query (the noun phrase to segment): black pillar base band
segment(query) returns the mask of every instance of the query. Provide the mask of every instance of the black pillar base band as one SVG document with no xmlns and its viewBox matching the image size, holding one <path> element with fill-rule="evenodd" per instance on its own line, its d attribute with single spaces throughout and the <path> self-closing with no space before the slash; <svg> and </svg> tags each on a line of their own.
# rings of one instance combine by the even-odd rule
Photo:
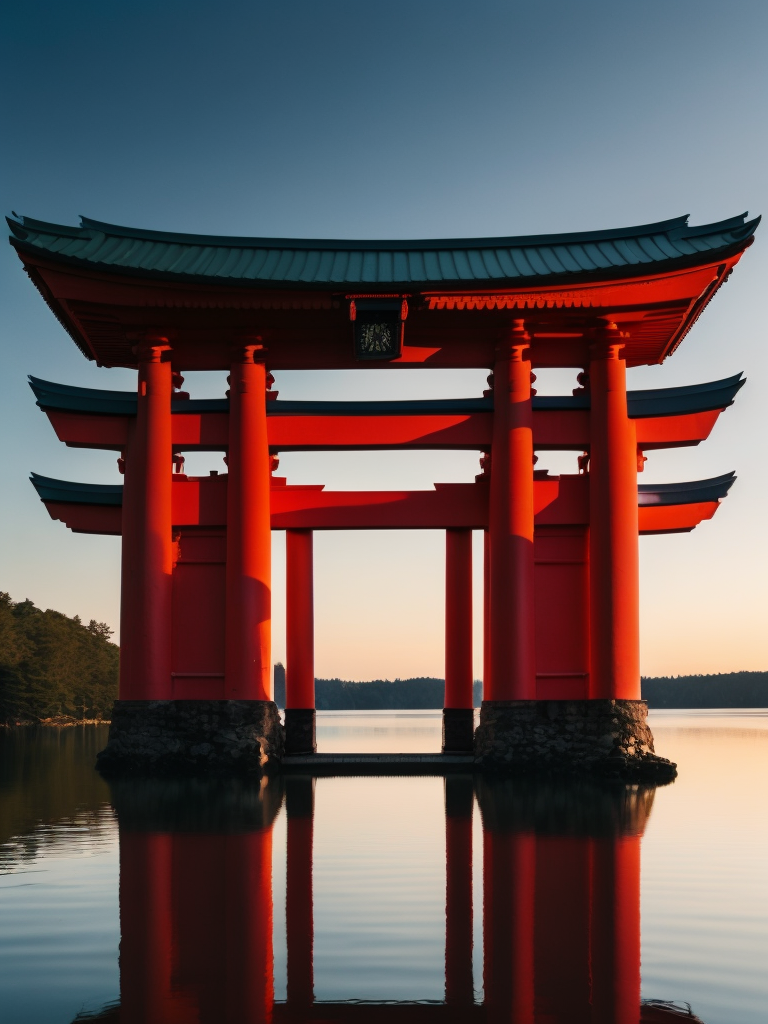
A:
<svg viewBox="0 0 768 1024">
<path fill-rule="evenodd" d="M 474 726 L 474 709 L 467 709 L 443 708 L 442 753 L 473 753 Z"/>
<path fill-rule="evenodd" d="M 316 753 L 316 709 L 292 709 L 285 709 L 285 755 Z"/>
</svg>

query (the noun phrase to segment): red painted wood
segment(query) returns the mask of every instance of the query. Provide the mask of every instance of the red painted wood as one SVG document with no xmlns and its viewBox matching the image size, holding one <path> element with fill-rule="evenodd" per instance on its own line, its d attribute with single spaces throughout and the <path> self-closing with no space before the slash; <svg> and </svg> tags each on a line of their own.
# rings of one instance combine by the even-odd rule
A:
<svg viewBox="0 0 768 1024">
<path fill-rule="evenodd" d="M 223 530 L 192 529 L 183 531 L 178 542 L 173 577 L 173 604 L 172 663 L 173 695 L 175 699 L 224 699 L 226 558 L 226 536 Z"/>
<path fill-rule="evenodd" d="M 272 700 L 271 659 L 271 544 L 270 521 L 270 473 L 265 404 L 266 372 L 263 361 L 253 358 L 261 346 L 244 345 L 231 365 L 227 505 L 226 634 L 225 649 L 225 696 L 229 699 Z"/>
<path fill-rule="evenodd" d="M 640 835 L 592 839 L 593 853 L 592 886 L 593 896 L 591 930 L 593 1005 L 592 1021 L 596 1024 L 638 1024 L 640 1017 L 640 998 L 641 980 L 640 967 L 641 945 L 640 910 Z"/>
<path fill-rule="evenodd" d="M 314 659 L 313 532 L 313 531 L 289 529 L 286 533 L 286 709 L 315 709 Z"/>
<path fill-rule="evenodd" d="M 492 442 L 492 413 L 471 413 L 464 416 L 430 415 L 417 416 L 397 415 L 386 416 L 284 415 L 267 417 L 269 444 L 274 450 L 366 450 L 392 447 L 417 450 L 446 449 L 455 450 L 489 448 Z M 58 438 L 70 446 L 120 450 L 126 445 L 131 417 L 55 411 L 46 411 Z M 722 410 L 635 420 L 638 446 L 647 450 L 694 445 L 707 438 Z M 535 410 L 533 414 L 534 447 L 538 450 L 588 450 L 590 443 L 589 410 Z M 180 413 L 172 416 L 173 445 L 175 450 L 225 450 L 228 444 L 228 413 Z"/>
<path fill-rule="evenodd" d="M 174 1019 L 173 1010 L 174 997 L 172 980 L 174 961 L 172 883 L 173 885 L 172 835 L 130 831 L 120 828 L 120 885 L 119 889 L 121 942 L 120 947 L 120 1020 L 128 1024 L 166 1024 Z"/>
<path fill-rule="evenodd" d="M 445 625 L 445 708 L 470 709 L 474 707 L 473 695 L 472 608 L 472 534 L 469 529 L 446 529 Z"/>
<path fill-rule="evenodd" d="M 429 492 L 393 492 L 381 492 L 367 492 L 370 502 L 364 506 L 357 504 L 360 492 L 322 492 L 322 507 L 308 494 L 304 504 L 291 487 L 277 496 L 272 492 L 272 529 L 370 529 L 407 528 L 412 529 L 485 528 L 483 508 L 487 503 L 480 491 L 460 497 L 462 508 L 453 507 L 452 492 Z M 198 526 L 224 528 L 227 476 L 216 478 L 217 484 L 208 485 L 208 478 L 180 481 L 177 474 L 174 483 L 174 526 L 182 530 Z M 545 503 L 554 481 L 535 481 L 535 526 L 588 524 L 588 477 L 564 477 L 560 479 L 558 499 Z M 645 506 L 638 509 L 640 534 L 687 532 L 714 515 L 721 503 L 713 501 L 670 506 Z M 111 535 L 121 535 L 122 511 L 119 507 L 82 505 L 68 502 L 45 501 L 45 505 L 51 518 L 62 522 L 75 532 Z M 365 508 L 365 519 L 361 523 L 354 515 L 355 509 Z M 182 490 L 181 483 L 192 485 Z"/>
<path fill-rule="evenodd" d="M 531 396 L 531 370 L 529 340 L 522 321 L 516 321 L 510 339 L 499 346 L 494 371 L 494 431 L 492 452 L 489 521 L 491 552 L 491 682 L 485 693 L 485 700 L 522 700 L 535 698 L 534 567 L 533 539 L 534 521 L 533 450 Z"/>
<path fill-rule="evenodd" d="M 120 700 L 163 700 L 172 698 L 171 663 L 172 569 L 173 563 L 172 526 L 171 364 L 165 357 L 168 346 L 161 341 L 144 345 L 138 384 L 138 409 L 133 433 L 126 450 L 123 522 L 126 528 L 122 547 Z"/>
<path fill-rule="evenodd" d="M 179 369 L 227 369 L 226 348 L 214 340 L 250 329 L 256 309 L 261 330 L 269 334 L 271 369 L 355 368 L 347 310 L 329 293 L 253 289 L 242 285 L 166 282 L 66 266 L 41 256 L 20 252 L 19 257 L 75 324 L 82 327 L 93 357 L 104 365 L 137 365 L 126 336 L 146 322 L 147 310 L 164 309 L 164 329 L 174 332 L 174 365 Z M 532 352 L 534 366 L 583 366 L 588 358 L 589 341 L 584 326 L 585 308 L 592 317 L 611 317 L 629 332 L 628 365 L 660 362 L 671 352 L 697 316 L 713 290 L 742 256 L 740 252 L 724 260 L 683 270 L 601 282 L 582 283 L 569 287 L 508 288 L 501 295 L 475 290 L 425 292 L 426 308 L 411 304 L 402 358 L 386 366 L 486 367 L 492 364 L 495 345 L 511 311 L 545 310 L 546 326 L 534 332 Z"/>
<path fill-rule="evenodd" d="M 591 642 L 590 697 L 640 700 L 639 631 L 639 590 L 637 474 L 637 448 L 634 422 L 627 417 L 626 390 L 626 365 L 622 356 L 623 342 L 615 325 L 608 325 L 593 348 L 590 375 L 592 399 L 590 481 L 590 586 Z"/>
<path fill-rule="evenodd" d="M 535 558 L 536 686 L 536 698 L 552 700 L 587 699 L 590 667 L 589 622 L 589 558 L 588 529 L 585 525 L 537 527 L 534 546 Z"/>
</svg>

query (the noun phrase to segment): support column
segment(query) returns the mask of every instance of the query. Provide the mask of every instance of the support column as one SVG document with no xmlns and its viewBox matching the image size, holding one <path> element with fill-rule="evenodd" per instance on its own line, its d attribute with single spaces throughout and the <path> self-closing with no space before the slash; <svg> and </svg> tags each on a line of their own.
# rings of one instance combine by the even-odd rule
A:
<svg viewBox="0 0 768 1024">
<path fill-rule="evenodd" d="M 505 829 L 493 830 L 486 825 L 483 834 L 483 913 L 485 1005 L 490 1023 L 535 1024 L 534 978 L 535 876 L 536 838 L 532 833 L 510 833 Z"/>
<path fill-rule="evenodd" d="M 491 592 L 491 679 L 483 697 L 490 702 L 533 700 L 536 696 L 534 625 L 534 574 L 533 435 L 532 424 L 530 339 L 522 320 L 514 320 L 510 336 L 498 347 L 494 373 L 494 415 L 490 494 Z"/>
<path fill-rule="evenodd" d="M 618 836 L 593 839 L 592 905 L 591 924 L 591 950 L 593 1019 L 596 1024 L 638 1024 L 640 1017 L 641 974 L 640 877 L 640 835 Z"/>
<path fill-rule="evenodd" d="M 287 953 L 287 1001 L 290 1013 L 298 1016 L 309 1008 L 314 1001 L 313 958 L 314 925 L 313 920 L 313 844 L 314 778 L 307 776 L 289 776 L 285 778 L 287 827 L 286 848 L 286 931 Z"/>
<path fill-rule="evenodd" d="M 271 562 L 270 479 L 266 417 L 265 366 L 254 358 L 261 346 L 244 344 L 236 353 L 231 372 L 226 584 L 225 671 L 224 699 L 173 699 L 171 668 L 172 545 L 171 402 L 171 365 L 162 359 L 168 345 L 152 342 L 140 352 L 140 388 L 136 423 L 125 461 L 127 501 L 122 517 L 128 531 L 123 554 L 125 611 L 122 643 L 129 657 L 122 679 L 121 699 L 115 702 L 107 746 L 97 757 L 97 766 L 104 774 L 159 774 L 219 771 L 261 774 L 279 763 L 283 752 L 283 730 L 276 705 L 271 699 L 270 646 Z"/>
<path fill-rule="evenodd" d="M 621 336 L 614 323 L 602 328 L 591 352 L 590 373 L 591 403 L 590 498 L 590 598 L 591 632 L 590 698 L 640 700 L 637 452 L 635 423 L 628 417 L 626 387 L 626 367 Z"/>
<path fill-rule="evenodd" d="M 137 415 L 124 460 L 125 481 L 124 490 L 121 599 L 121 656 L 119 700 L 167 700 L 172 699 L 171 652 L 172 569 L 173 565 L 172 528 L 172 443 L 171 420 L 172 369 L 169 356 L 170 348 L 165 338 L 146 341 L 139 348 Z"/>
<path fill-rule="evenodd" d="M 286 533 L 286 659 L 285 748 L 287 754 L 316 753 L 315 719 L 313 561 L 313 531 L 303 529 L 293 530 L 289 529 Z"/>
<path fill-rule="evenodd" d="M 229 427 L 226 590 L 225 693 L 227 699 L 272 701 L 271 660 L 271 559 L 270 474 L 266 411 L 266 375 L 262 345 L 246 343 L 238 349 L 231 366 Z"/>
<path fill-rule="evenodd" d="M 443 753 L 465 753 L 472 751 L 474 730 L 472 652 L 472 532 L 468 529 L 446 529 L 445 653 L 445 691 L 443 717 Z"/>
<path fill-rule="evenodd" d="M 120 879 L 119 892 L 121 937 L 120 948 L 120 1019 L 129 1024 L 162 1024 L 172 1018 L 175 1000 L 172 982 L 174 944 L 172 890 L 172 836 L 168 834 L 130 831 L 120 828 Z"/>
<path fill-rule="evenodd" d="M 469 776 L 447 774 L 444 778 L 446 827 L 446 901 L 445 1000 L 450 1007 L 472 1006 L 474 999 L 472 954 L 473 948 L 473 916 L 472 815 L 474 803 L 473 778 Z"/>
</svg>

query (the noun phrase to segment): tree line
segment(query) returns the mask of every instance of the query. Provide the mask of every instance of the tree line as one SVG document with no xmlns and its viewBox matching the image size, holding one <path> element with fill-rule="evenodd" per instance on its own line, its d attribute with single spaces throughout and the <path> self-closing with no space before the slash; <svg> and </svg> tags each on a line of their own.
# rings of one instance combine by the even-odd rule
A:
<svg viewBox="0 0 768 1024">
<path fill-rule="evenodd" d="M 91 620 L 86 626 L 78 616 L 70 617 L 51 609 L 41 610 L 29 600 L 14 602 L 7 593 L 0 592 L 0 723 L 57 721 L 108 720 L 118 689 L 119 648 L 111 641 L 112 631 L 108 625 Z M 650 677 L 642 679 L 642 695 L 651 708 L 720 708 L 768 707 L 768 672 L 735 672 L 731 673 L 672 677 Z M 316 705 L 319 710 L 439 709 L 443 706 L 444 680 L 434 676 L 357 682 L 334 679 L 316 679 Z M 285 702 L 285 669 L 279 662 L 275 667 L 275 699 L 282 708 Z M 476 679 L 473 694 L 475 707 L 482 701 L 482 682 Z"/>
<path fill-rule="evenodd" d="M 768 672 L 735 672 L 723 674 L 643 678 L 641 682 L 642 696 L 652 709 L 677 708 L 725 708 L 768 707 Z M 315 679 L 317 710 L 439 709 L 443 707 L 444 680 L 432 677 L 417 677 L 409 679 L 377 680 L 369 682 L 354 682 L 337 679 Z M 275 700 L 281 708 L 285 702 L 285 669 L 279 662 L 275 667 Z M 479 706 L 482 700 L 482 681 L 475 680 L 473 690 L 474 706 Z"/>
<path fill-rule="evenodd" d="M 29 600 L 14 602 L 7 593 L 0 592 L 0 723 L 37 723 L 49 720 L 90 720 L 109 719 L 113 702 L 117 698 L 119 649 L 110 639 L 112 631 L 108 625 L 92 620 L 86 626 L 78 616 L 70 617 L 51 609 L 41 610 Z"/>
</svg>

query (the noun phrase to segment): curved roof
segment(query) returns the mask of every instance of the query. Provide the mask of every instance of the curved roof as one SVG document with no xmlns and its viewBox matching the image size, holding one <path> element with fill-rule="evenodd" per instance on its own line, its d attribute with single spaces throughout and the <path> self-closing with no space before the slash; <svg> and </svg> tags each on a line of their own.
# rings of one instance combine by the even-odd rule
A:
<svg viewBox="0 0 768 1024">
<path fill-rule="evenodd" d="M 730 472 L 719 477 L 689 482 L 656 485 L 638 484 L 638 506 L 661 505 L 680 505 L 719 500 L 726 496 L 735 479 L 735 472 Z M 94 484 L 60 480 L 32 473 L 30 479 L 41 500 L 78 504 L 122 506 L 123 484 Z"/>
<path fill-rule="evenodd" d="M 681 505 L 720 500 L 726 497 L 736 478 L 734 471 L 718 477 L 680 483 L 656 484 L 638 484 L 638 506 L 650 506 Z"/>
<path fill-rule="evenodd" d="M 267 403 L 267 415 L 433 415 L 437 414 L 462 415 L 479 412 L 493 412 L 493 398 L 378 401 L 297 401 L 275 400 Z M 732 404 L 738 391 L 746 382 L 740 373 L 729 378 L 702 384 L 663 389 L 627 391 L 629 416 L 633 418 L 642 418 L 685 414 L 726 408 Z M 54 383 L 30 376 L 29 382 L 41 409 L 113 415 L 136 415 L 137 392 L 100 390 Z M 535 411 L 590 409 L 590 395 L 586 392 L 578 395 L 535 396 L 531 402 Z M 228 412 L 228 398 L 216 399 L 173 399 L 171 404 L 173 413 Z"/>
<path fill-rule="evenodd" d="M 687 216 L 638 227 L 564 234 L 456 239 L 404 240 L 341 240 L 208 236 L 126 228 L 82 217 L 80 227 L 62 226 L 26 217 L 8 218 L 14 247 L 89 268 L 164 279 L 325 289 L 354 287 L 418 289 L 450 285 L 466 285 L 518 287 L 542 280 L 549 282 L 636 275 L 709 262 L 737 253 L 749 244 L 761 218 L 747 219 L 745 214 L 717 223 L 691 228 Z"/>
</svg>

